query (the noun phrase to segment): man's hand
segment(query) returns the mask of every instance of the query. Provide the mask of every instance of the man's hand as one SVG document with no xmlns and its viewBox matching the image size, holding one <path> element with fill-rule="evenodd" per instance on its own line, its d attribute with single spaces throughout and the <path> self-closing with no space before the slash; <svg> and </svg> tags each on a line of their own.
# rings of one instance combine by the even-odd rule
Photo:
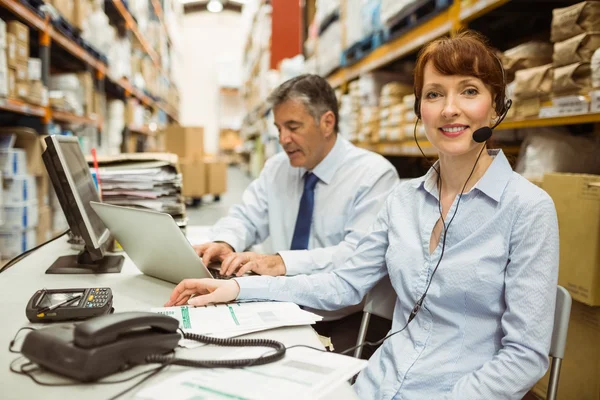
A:
<svg viewBox="0 0 600 400">
<path fill-rule="evenodd" d="M 223 261 L 226 257 L 234 252 L 232 247 L 226 243 L 222 242 L 210 242 L 199 245 L 194 245 L 193 247 L 197 254 L 201 257 L 203 262 L 205 266 L 209 265 L 211 261 Z"/>
<path fill-rule="evenodd" d="M 169 300 L 165 305 L 165 307 L 186 305 L 187 304 L 195 306 L 203 306 L 209 304 L 230 302 L 236 299 L 241 289 L 235 280 L 196 279 L 185 279 L 176 286 L 171 295 Z"/>
<path fill-rule="evenodd" d="M 248 272 L 253 272 L 257 274 L 275 276 L 285 275 L 286 271 L 285 265 L 280 255 L 264 255 L 251 252 L 244 252 L 242 253 L 233 253 L 229 255 L 222 261 L 220 273 L 227 276 L 236 273 L 237 276 L 241 276 Z"/>
</svg>

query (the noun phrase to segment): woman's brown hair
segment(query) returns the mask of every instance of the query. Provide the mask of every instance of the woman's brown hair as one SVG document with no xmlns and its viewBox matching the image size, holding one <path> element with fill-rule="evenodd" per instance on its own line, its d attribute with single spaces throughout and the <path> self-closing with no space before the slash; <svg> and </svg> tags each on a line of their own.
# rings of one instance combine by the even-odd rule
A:
<svg viewBox="0 0 600 400">
<path fill-rule="evenodd" d="M 496 56 L 484 37 L 476 32 L 466 30 L 452 37 L 444 37 L 433 41 L 424 46 L 419 53 L 414 72 L 414 79 L 415 107 L 416 113 L 420 118 L 420 102 L 422 93 L 425 67 L 430 60 L 435 69 L 444 75 L 453 75 L 472 76 L 479 79 L 490 88 L 495 110 L 499 117 L 504 109 L 506 84 L 500 60 Z"/>
</svg>

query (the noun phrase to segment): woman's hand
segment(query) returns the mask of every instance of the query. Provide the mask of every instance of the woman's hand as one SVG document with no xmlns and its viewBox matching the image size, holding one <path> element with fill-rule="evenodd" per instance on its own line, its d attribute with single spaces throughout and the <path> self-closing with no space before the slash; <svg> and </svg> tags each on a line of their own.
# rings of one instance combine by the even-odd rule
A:
<svg viewBox="0 0 600 400">
<path fill-rule="evenodd" d="M 179 306 L 187 304 L 195 306 L 203 306 L 208 304 L 229 302 L 235 300 L 239 294 L 240 288 L 237 282 L 234 280 L 198 279 L 185 279 L 176 286 L 171 295 L 169 300 L 164 307 Z"/>
</svg>

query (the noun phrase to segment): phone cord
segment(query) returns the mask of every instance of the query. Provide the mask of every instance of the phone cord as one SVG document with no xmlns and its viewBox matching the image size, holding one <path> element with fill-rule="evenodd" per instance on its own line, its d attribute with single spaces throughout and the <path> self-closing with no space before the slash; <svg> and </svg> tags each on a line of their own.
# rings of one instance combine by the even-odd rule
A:
<svg viewBox="0 0 600 400">
<path fill-rule="evenodd" d="M 233 347 L 266 347 L 273 348 L 276 352 L 264 355 L 257 358 L 226 360 L 196 360 L 176 358 L 172 355 L 150 355 L 146 357 L 146 362 L 202 368 L 237 368 L 246 367 L 254 365 L 262 365 L 274 362 L 283 358 L 286 352 L 286 348 L 284 344 L 275 340 L 261 339 L 225 339 L 190 333 L 183 333 L 183 338 L 199 342 L 218 346 Z"/>
</svg>

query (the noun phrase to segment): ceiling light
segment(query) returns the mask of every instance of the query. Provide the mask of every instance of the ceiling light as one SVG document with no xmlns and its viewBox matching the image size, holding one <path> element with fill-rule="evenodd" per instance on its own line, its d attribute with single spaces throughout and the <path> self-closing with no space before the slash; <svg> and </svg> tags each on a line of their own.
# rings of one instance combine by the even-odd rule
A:
<svg viewBox="0 0 600 400">
<path fill-rule="evenodd" d="M 223 4 L 218 0 L 210 0 L 207 5 L 207 9 L 209 12 L 216 13 L 221 12 L 223 9 Z"/>
</svg>

